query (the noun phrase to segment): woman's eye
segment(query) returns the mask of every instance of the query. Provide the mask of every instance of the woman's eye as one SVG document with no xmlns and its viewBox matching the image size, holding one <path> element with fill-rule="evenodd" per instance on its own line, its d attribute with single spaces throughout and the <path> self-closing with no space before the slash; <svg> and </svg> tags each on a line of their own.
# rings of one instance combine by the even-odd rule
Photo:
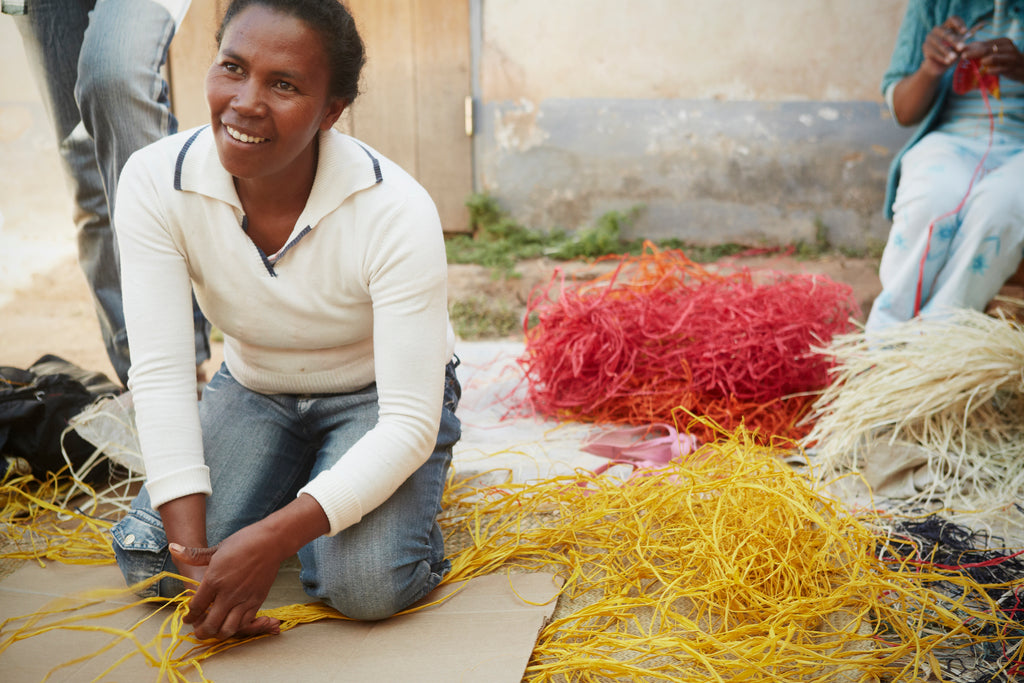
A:
<svg viewBox="0 0 1024 683">
<path fill-rule="evenodd" d="M 286 81 L 278 81 L 276 85 L 278 89 L 290 92 L 296 89 L 292 84 Z"/>
<path fill-rule="evenodd" d="M 233 73 L 241 73 L 241 67 L 237 64 L 226 62 L 221 65 L 227 71 Z"/>
</svg>

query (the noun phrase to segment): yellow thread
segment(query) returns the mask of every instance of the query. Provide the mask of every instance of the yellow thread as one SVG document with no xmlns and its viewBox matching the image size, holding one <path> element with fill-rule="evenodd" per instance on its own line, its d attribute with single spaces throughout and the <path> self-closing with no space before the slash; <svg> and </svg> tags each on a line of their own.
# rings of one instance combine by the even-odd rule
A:
<svg viewBox="0 0 1024 683">
<path fill-rule="evenodd" d="M 446 582 L 465 580 L 496 571 L 551 571 L 565 580 L 556 617 L 541 633 L 526 675 L 531 681 L 626 679 L 689 681 L 923 681 L 943 653 L 986 643 L 1005 644 L 1010 625 L 980 585 L 968 578 L 902 562 L 880 561 L 884 519 L 851 513 L 781 461 L 782 451 L 757 444 L 742 428 L 703 448 L 686 462 L 627 481 L 581 472 L 536 483 L 479 486 L 453 477 L 448 490 L 442 522 L 451 545 L 466 545 L 454 558 Z M 16 640 L 54 629 L 104 630 L 135 644 L 135 650 L 112 664 L 104 676 L 132 656 L 142 656 L 169 681 L 186 681 L 190 671 L 206 681 L 199 664 L 244 640 L 198 641 L 182 622 L 189 592 L 167 602 L 168 615 L 154 639 L 142 644 L 133 632 L 81 625 L 89 616 L 34 615 L 18 630 L 5 630 L 0 652 Z M 323 604 L 313 603 L 260 612 L 281 620 L 282 631 L 313 621 L 344 618 Z M 961 594 L 949 597 L 932 588 L 939 580 L 958 587 Z M 1010 652 L 1009 661 L 1018 661 L 1020 652 Z"/>
</svg>

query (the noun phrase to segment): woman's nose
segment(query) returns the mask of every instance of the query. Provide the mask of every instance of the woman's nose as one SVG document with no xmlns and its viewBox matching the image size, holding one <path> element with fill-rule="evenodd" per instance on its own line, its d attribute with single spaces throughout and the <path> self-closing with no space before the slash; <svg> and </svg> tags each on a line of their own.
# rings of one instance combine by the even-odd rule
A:
<svg viewBox="0 0 1024 683">
<path fill-rule="evenodd" d="M 250 116 L 255 116 L 263 113 L 264 106 L 262 94 L 260 87 L 250 79 L 240 83 L 232 102 L 232 106 L 238 113 Z"/>
</svg>

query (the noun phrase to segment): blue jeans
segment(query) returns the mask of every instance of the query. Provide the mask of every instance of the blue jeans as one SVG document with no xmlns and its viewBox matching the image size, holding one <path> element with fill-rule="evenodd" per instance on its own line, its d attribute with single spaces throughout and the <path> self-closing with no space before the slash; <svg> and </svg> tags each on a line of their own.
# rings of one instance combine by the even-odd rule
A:
<svg viewBox="0 0 1024 683">
<path fill-rule="evenodd" d="M 200 406 L 206 462 L 210 469 L 213 493 L 207 500 L 208 542 L 212 545 L 288 504 L 308 481 L 337 462 L 357 440 L 377 423 L 378 407 L 376 386 L 340 395 L 262 395 L 243 388 L 223 366 L 206 387 Z M 384 504 L 366 514 L 360 522 L 331 537 L 322 535 L 302 548 L 298 554 L 302 567 L 300 577 L 306 592 L 352 618 L 366 620 L 384 619 L 414 603 L 436 587 L 451 566 L 444 556 L 444 539 L 437 521 L 453 447 L 462 433 L 455 412 L 461 391 L 455 372 L 457 360 L 447 365 L 442 415 L 434 453 Z M 160 518 L 143 488 L 126 517 L 112 530 L 114 553 L 129 586 L 174 567 Z M 171 597 L 183 589 L 178 580 L 166 580 L 143 595 Z"/>
<path fill-rule="evenodd" d="M 163 6 L 150 0 L 30 0 L 25 15 L 13 16 L 52 122 L 75 202 L 79 261 L 92 292 L 107 353 L 121 383 L 126 383 L 130 359 L 122 309 L 119 264 L 111 219 L 120 171 L 132 152 L 177 130 L 177 123 L 171 113 L 168 87 L 160 72 L 175 30 L 175 20 Z M 197 364 L 209 359 L 209 325 L 195 306 Z"/>
</svg>

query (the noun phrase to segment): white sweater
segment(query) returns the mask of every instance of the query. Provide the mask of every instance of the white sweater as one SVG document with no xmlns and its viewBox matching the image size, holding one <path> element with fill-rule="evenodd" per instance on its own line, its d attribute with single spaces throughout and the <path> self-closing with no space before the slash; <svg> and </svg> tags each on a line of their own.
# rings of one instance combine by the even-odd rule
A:
<svg viewBox="0 0 1024 683">
<path fill-rule="evenodd" d="M 321 134 L 317 174 L 308 202 L 278 259 L 272 266 L 243 230 L 243 210 L 230 175 L 221 166 L 208 126 L 167 137 L 133 154 L 125 166 L 118 189 L 115 220 L 121 260 L 124 307 L 132 359 L 129 381 L 153 507 L 189 494 L 213 492 L 204 458 L 195 389 L 195 364 L 190 283 L 205 315 L 224 335 L 224 356 L 228 369 L 243 386 L 260 393 L 344 393 L 377 383 L 380 421 L 335 466 L 303 487 L 326 510 L 333 536 L 385 501 L 431 454 L 439 425 L 445 366 L 452 356 L 455 339 L 447 318 L 445 253 L 442 230 L 435 206 L 423 188 L 402 169 L 362 143 L 332 130 Z"/>
</svg>

